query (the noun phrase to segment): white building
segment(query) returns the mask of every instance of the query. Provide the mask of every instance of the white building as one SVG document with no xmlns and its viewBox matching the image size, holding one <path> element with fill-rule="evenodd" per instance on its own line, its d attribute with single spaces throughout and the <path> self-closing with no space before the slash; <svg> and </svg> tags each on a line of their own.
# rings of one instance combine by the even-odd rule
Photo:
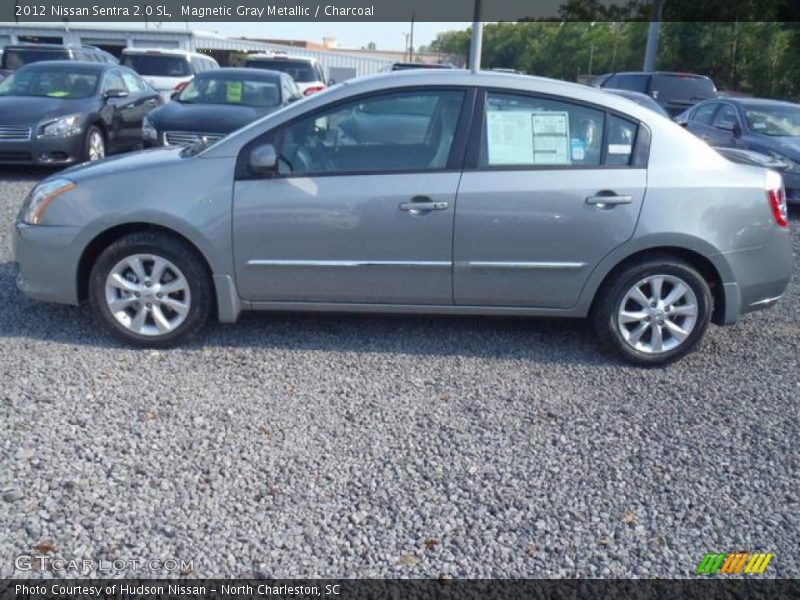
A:
<svg viewBox="0 0 800 600">
<path fill-rule="evenodd" d="M 224 37 L 213 33 L 190 30 L 187 23 L 186 29 L 168 29 L 152 26 L 148 28 L 114 28 L 103 25 L 88 25 L 74 26 L 70 24 L 60 25 L 0 23 L 0 49 L 6 45 L 20 43 L 49 43 L 79 45 L 83 44 L 97 46 L 119 57 L 124 47 L 175 48 L 202 52 L 214 56 L 222 66 L 228 64 L 232 53 L 255 53 L 284 52 L 289 55 L 312 57 L 318 60 L 326 69 L 330 77 L 337 81 L 384 71 L 391 65 L 391 61 L 378 58 L 356 56 L 342 52 L 315 50 L 247 40 Z"/>
</svg>

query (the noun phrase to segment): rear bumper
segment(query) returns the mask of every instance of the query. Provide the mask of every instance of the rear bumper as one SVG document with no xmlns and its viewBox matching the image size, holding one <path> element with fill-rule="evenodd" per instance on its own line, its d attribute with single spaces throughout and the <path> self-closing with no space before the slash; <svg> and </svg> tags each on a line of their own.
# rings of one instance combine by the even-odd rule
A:
<svg viewBox="0 0 800 600">
<path fill-rule="evenodd" d="M 16 285 L 24 294 L 32 299 L 65 304 L 78 304 L 77 271 L 78 258 L 74 242 L 80 229 L 75 227 L 31 226 L 17 221 L 12 229 L 12 259 L 20 267 Z"/>
<path fill-rule="evenodd" d="M 83 135 L 77 135 L 68 137 L 54 138 L 33 138 L 27 141 L 6 141 L 0 142 L 0 164 L 53 165 L 64 165 L 82 162 L 84 153 Z"/>
<path fill-rule="evenodd" d="M 733 324 L 744 314 L 771 307 L 779 301 L 788 286 L 792 271 L 793 262 L 790 229 L 786 228 L 776 232 L 771 238 L 768 244 L 762 248 L 717 255 L 716 259 L 725 261 L 733 275 L 733 281 L 722 282 L 725 302 L 725 309 L 720 324 Z"/>
</svg>

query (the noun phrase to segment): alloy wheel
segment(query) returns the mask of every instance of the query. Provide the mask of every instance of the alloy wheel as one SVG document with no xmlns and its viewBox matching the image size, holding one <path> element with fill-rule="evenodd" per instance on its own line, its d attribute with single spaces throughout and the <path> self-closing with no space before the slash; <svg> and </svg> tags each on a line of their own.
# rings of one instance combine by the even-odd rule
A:
<svg viewBox="0 0 800 600">
<path fill-rule="evenodd" d="M 641 352 L 653 355 L 671 351 L 679 347 L 689 338 L 697 323 L 699 312 L 697 298 L 690 285 L 677 276 L 671 275 L 651 275 L 637 282 L 627 291 L 618 307 L 617 314 L 617 323 L 623 338 L 628 345 Z"/>
<path fill-rule="evenodd" d="M 138 335 L 154 337 L 167 334 L 178 328 L 186 320 L 191 304 L 190 288 L 186 277 L 171 261 L 154 254 L 134 254 L 119 261 L 111 270 L 106 278 L 105 291 L 105 301 L 111 315 L 126 329 Z"/>
<path fill-rule="evenodd" d="M 102 135 L 98 130 L 93 130 L 90 134 L 88 144 L 88 157 L 90 161 L 96 161 L 105 157 L 105 143 Z"/>
</svg>

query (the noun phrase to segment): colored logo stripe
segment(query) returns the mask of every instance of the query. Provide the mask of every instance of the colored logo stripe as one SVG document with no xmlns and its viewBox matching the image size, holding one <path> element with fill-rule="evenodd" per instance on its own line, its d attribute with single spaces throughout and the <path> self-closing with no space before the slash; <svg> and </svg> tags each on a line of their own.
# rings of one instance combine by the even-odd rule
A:
<svg viewBox="0 0 800 600">
<path fill-rule="evenodd" d="M 774 555 L 773 553 L 759 553 L 739 552 L 737 553 L 707 553 L 696 569 L 696 574 L 714 574 L 718 572 L 722 574 L 763 574 Z"/>
</svg>

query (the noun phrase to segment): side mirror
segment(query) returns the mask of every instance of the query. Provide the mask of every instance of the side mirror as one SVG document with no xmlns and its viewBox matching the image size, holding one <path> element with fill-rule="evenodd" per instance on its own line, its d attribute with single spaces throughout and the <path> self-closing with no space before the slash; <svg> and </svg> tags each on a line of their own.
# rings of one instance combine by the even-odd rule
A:
<svg viewBox="0 0 800 600">
<path fill-rule="evenodd" d="M 270 175 L 275 172 L 277 164 L 277 154 L 275 148 L 272 144 L 265 144 L 254 147 L 251 151 L 249 158 L 249 167 L 252 172 L 261 175 Z"/>
<path fill-rule="evenodd" d="M 737 122 L 735 122 L 732 127 L 731 131 L 734 137 L 740 137 L 742 133 L 741 125 Z"/>
<path fill-rule="evenodd" d="M 127 97 L 130 94 L 126 90 L 120 89 L 109 89 L 104 94 L 105 99 L 118 99 Z"/>
</svg>

